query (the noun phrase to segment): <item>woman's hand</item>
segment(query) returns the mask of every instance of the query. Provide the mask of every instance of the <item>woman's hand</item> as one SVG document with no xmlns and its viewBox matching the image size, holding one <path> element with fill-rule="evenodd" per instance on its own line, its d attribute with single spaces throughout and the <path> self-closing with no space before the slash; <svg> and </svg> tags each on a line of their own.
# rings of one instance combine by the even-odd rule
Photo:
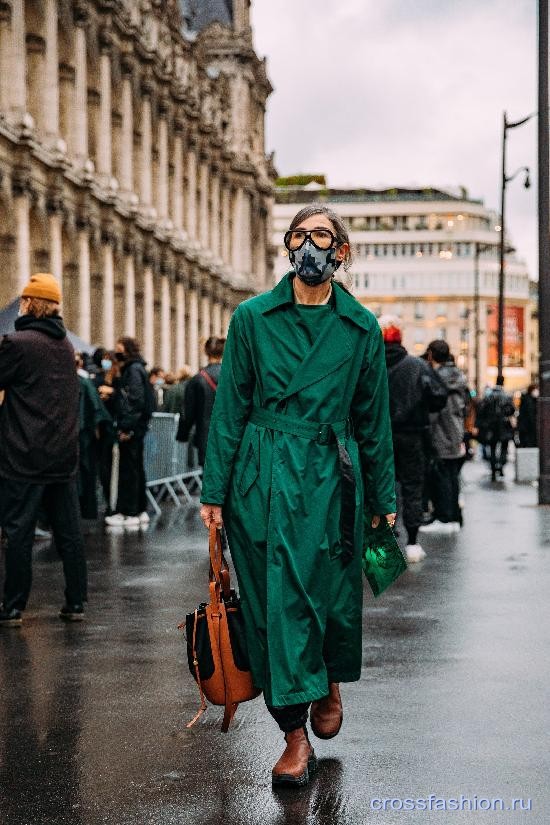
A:
<svg viewBox="0 0 550 825">
<path fill-rule="evenodd" d="M 387 522 L 390 527 L 394 527 L 396 519 L 396 513 L 390 513 L 392 514 L 377 515 L 373 516 L 372 521 L 372 528 L 376 529 L 379 526 L 381 518 L 385 518 Z"/>
<path fill-rule="evenodd" d="M 102 401 L 108 400 L 113 393 L 114 392 L 114 388 L 110 386 L 106 385 L 101 385 L 98 390 L 100 397 Z"/>
<path fill-rule="evenodd" d="M 209 529 L 213 522 L 219 530 L 223 527 L 222 510 L 221 506 L 217 505 L 203 504 L 200 510 L 200 516 L 206 528 Z"/>
</svg>

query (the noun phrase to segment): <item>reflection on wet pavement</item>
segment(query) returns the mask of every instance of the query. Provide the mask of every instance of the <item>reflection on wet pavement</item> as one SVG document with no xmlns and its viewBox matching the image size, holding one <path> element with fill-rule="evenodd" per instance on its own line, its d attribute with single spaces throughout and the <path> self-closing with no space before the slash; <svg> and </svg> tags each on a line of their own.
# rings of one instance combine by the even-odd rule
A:
<svg viewBox="0 0 550 825">
<path fill-rule="evenodd" d="M 57 554 L 42 542 L 35 550 L 35 583 L 23 629 L 0 629 L 0 825 L 143 825 L 297 825 L 361 825 L 365 823 L 447 823 L 452 816 L 443 812 L 373 811 L 371 798 L 468 797 L 532 798 L 531 813 L 453 812 L 451 822 L 546 822 L 548 799 L 548 615 L 550 511 L 534 507 L 536 492 L 507 482 L 498 489 L 489 489 L 478 466 L 466 468 L 466 523 L 460 536 L 425 538 L 427 560 L 411 568 L 378 602 L 366 595 L 364 615 L 364 668 L 361 682 L 343 686 L 345 721 L 341 736 L 329 742 L 314 741 L 319 761 L 318 773 L 307 789 L 273 792 L 269 772 L 285 744 L 260 700 L 241 706 L 230 735 L 219 733 L 221 710 L 212 707 L 193 730 L 184 726 L 198 708 L 198 692 L 187 671 L 183 640 L 175 626 L 204 596 L 207 569 L 205 541 L 195 505 L 167 514 L 138 535 L 88 528 L 91 603 L 83 626 L 63 625 L 56 616 L 62 600 L 62 582 Z"/>
</svg>

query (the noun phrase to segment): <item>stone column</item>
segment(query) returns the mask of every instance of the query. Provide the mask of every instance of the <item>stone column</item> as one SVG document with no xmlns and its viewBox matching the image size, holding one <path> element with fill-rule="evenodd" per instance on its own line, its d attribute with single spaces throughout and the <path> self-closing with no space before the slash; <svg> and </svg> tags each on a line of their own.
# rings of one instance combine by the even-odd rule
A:
<svg viewBox="0 0 550 825">
<path fill-rule="evenodd" d="M 200 336 L 199 327 L 199 282 L 194 278 L 190 283 L 188 295 L 189 313 L 189 339 L 188 337 L 189 345 L 188 352 L 189 364 L 193 373 L 196 373 L 200 367 L 199 340 Z"/>
<path fill-rule="evenodd" d="M 258 214 L 257 223 L 258 230 L 254 240 L 257 245 L 257 253 L 254 274 L 258 287 L 262 290 L 266 288 L 267 284 L 267 266 L 268 262 L 267 257 L 267 212 L 265 208 L 261 207 Z"/>
<path fill-rule="evenodd" d="M 232 251 L 232 266 L 235 273 L 242 273 L 243 269 L 242 230 L 242 211 L 243 193 L 240 188 L 235 191 L 232 207 L 232 237 L 231 241 Z"/>
<path fill-rule="evenodd" d="M 152 85 L 148 82 L 143 81 L 141 89 L 142 98 L 141 113 L 141 136 L 140 171 L 140 201 L 142 206 L 149 207 L 152 205 L 152 126 L 151 101 Z"/>
<path fill-rule="evenodd" d="M 212 312 L 212 334 L 221 338 L 222 334 L 222 306 L 217 296 L 213 299 Z"/>
<path fill-rule="evenodd" d="M 61 285 L 63 282 L 63 264 L 62 241 L 62 213 L 60 208 L 55 206 L 50 209 L 49 220 L 50 250 L 50 271 Z"/>
<path fill-rule="evenodd" d="M 73 67 L 67 63 L 59 64 L 59 132 L 60 136 L 65 142 L 68 155 L 73 159 L 75 155 L 74 146 L 74 137 L 73 126 L 75 103 L 75 71 Z"/>
<path fill-rule="evenodd" d="M 145 358 L 150 367 L 153 365 L 155 352 L 154 331 L 154 285 L 153 270 L 150 263 L 146 263 L 144 267 L 143 276 L 143 350 Z"/>
<path fill-rule="evenodd" d="M 16 260 L 18 292 L 20 294 L 30 278 L 30 205 L 28 193 L 24 190 L 14 192 L 13 204 L 16 229 Z"/>
<path fill-rule="evenodd" d="M 211 206 L 210 223 L 211 235 L 210 239 L 212 252 L 215 258 L 221 258 L 220 227 L 220 184 L 219 171 L 217 167 L 213 167 L 211 182 Z"/>
<path fill-rule="evenodd" d="M 136 317 L 135 294 L 136 289 L 135 266 L 134 256 L 132 250 L 126 249 L 124 263 L 124 324 L 125 334 L 131 337 L 135 337 L 136 333 Z"/>
<path fill-rule="evenodd" d="M 197 240 L 197 206 L 196 202 L 197 184 L 197 160 L 196 149 L 194 145 L 190 145 L 187 154 L 187 229 L 189 236 L 192 240 Z"/>
<path fill-rule="evenodd" d="M 10 108 L 12 116 L 16 121 L 20 121 L 27 109 L 26 86 L 26 61 L 25 0 L 12 0 L 11 7 L 11 47 L 8 59 L 9 69 L 7 76 L 10 92 Z"/>
<path fill-rule="evenodd" d="M 12 67 L 11 63 L 12 47 L 11 10 L 9 5 L 5 3 L 0 3 L 0 111 L 3 115 L 8 113 L 11 105 L 11 77 Z"/>
<path fill-rule="evenodd" d="M 182 280 L 177 280 L 175 290 L 176 314 L 175 345 L 175 352 L 176 368 L 179 369 L 184 365 L 186 356 L 185 337 L 186 330 L 185 327 L 185 288 Z"/>
<path fill-rule="evenodd" d="M 157 210 L 158 216 L 161 221 L 167 221 L 169 210 L 169 189 L 168 180 L 169 176 L 168 163 L 168 106 L 166 101 L 161 100 L 159 106 L 158 139 L 158 177 Z"/>
<path fill-rule="evenodd" d="M 200 165 L 200 178 L 199 182 L 200 190 L 199 234 L 200 245 L 207 251 L 210 247 L 209 242 L 209 170 L 208 161 L 203 159 Z"/>
<path fill-rule="evenodd" d="M 164 369 L 170 369 L 172 356 L 171 347 L 171 306 L 170 283 L 169 276 L 166 272 L 161 275 L 161 323 L 160 346 L 160 361 Z"/>
<path fill-rule="evenodd" d="M 133 96 L 133 61 L 126 55 L 122 62 L 121 112 L 122 116 L 120 158 L 120 188 L 125 195 L 134 192 L 133 159 L 134 139 Z"/>
<path fill-rule="evenodd" d="M 27 106 L 36 130 L 41 134 L 42 143 L 45 132 L 45 117 L 46 99 L 44 86 L 45 82 L 45 66 L 46 40 L 40 35 L 29 33 L 25 40 L 26 50 L 26 72 L 27 94 Z"/>
<path fill-rule="evenodd" d="M 58 17 L 57 10 L 58 4 L 57 0 L 44 0 L 43 6 L 46 46 L 44 66 L 44 80 L 43 125 L 46 136 L 51 139 L 57 138 L 59 131 L 59 67 L 58 44 Z"/>
<path fill-rule="evenodd" d="M 87 71 L 87 42 L 86 27 L 88 20 L 88 14 L 87 7 L 83 4 L 79 4 L 74 11 L 74 58 L 75 80 L 72 134 L 72 147 L 77 164 L 82 167 L 88 159 L 88 104 Z"/>
<path fill-rule="evenodd" d="M 91 287 L 90 264 L 89 231 L 86 224 L 81 224 L 78 233 L 79 301 L 79 327 L 78 331 L 79 335 L 84 341 L 91 341 Z"/>
<path fill-rule="evenodd" d="M 231 308 L 229 304 L 226 299 L 223 305 L 222 316 L 222 335 L 226 338 L 229 327 L 232 313 Z"/>
<path fill-rule="evenodd" d="M 241 223 L 241 263 L 242 271 L 248 275 L 252 270 L 252 231 L 251 200 L 249 195 L 246 191 L 242 191 L 241 196 L 241 209 L 240 213 Z"/>
<path fill-rule="evenodd" d="M 181 232 L 183 228 L 183 140 L 182 123 L 176 119 L 174 126 L 173 151 L 173 169 L 171 207 L 171 218 L 176 231 Z"/>
<path fill-rule="evenodd" d="M 112 176 L 112 125 L 111 121 L 112 105 L 111 52 L 111 36 L 105 29 L 100 36 L 101 53 L 99 61 L 100 79 L 100 106 L 97 155 L 97 173 L 108 183 Z"/>
<path fill-rule="evenodd" d="M 102 299 L 103 345 L 110 350 L 114 347 L 114 270 L 113 247 L 114 239 L 109 230 L 103 231 L 102 242 L 102 266 L 103 272 Z"/>
<path fill-rule="evenodd" d="M 231 264 L 232 232 L 231 219 L 231 190 L 229 185 L 224 185 L 222 191 L 222 210 L 221 233 L 221 255 L 222 259 L 227 266 Z"/>
<path fill-rule="evenodd" d="M 206 341 L 211 336 L 212 332 L 211 305 L 211 296 L 209 287 L 204 284 L 201 292 L 200 315 L 200 337 Z"/>
</svg>

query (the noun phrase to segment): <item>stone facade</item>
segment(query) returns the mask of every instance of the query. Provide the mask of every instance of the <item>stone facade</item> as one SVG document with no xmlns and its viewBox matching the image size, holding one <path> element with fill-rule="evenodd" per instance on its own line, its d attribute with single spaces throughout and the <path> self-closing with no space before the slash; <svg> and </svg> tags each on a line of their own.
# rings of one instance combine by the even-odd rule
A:
<svg viewBox="0 0 550 825">
<path fill-rule="evenodd" d="M 1 0 L 0 5 L 0 306 L 16 297 L 32 272 L 49 270 L 63 282 L 65 321 L 84 340 L 112 347 L 118 334 L 136 335 L 147 360 L 171 369 L 187 362 L 196 370 L 201 360 L 201 340 L 226 331 L 232 310 L 242 299 L 271 285 L 272 261 L 270 217 L 275 170 L 264 149 L 265 102 L 272 90 L 263 63 L 254 52 L 247 0 L 234 0 L 231 26 L 214 21 L 198 33 L 189 30 L 177 0 Z"/>
</svg>

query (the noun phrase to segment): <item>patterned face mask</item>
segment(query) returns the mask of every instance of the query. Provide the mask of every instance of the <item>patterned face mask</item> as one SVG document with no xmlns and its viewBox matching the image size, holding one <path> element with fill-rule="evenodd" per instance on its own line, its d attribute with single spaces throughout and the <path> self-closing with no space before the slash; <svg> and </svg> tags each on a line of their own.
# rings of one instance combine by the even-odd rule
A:
<svg viewBox="0 0 550 825">
<path fill-rule="evenodd" d="M 289 259 L 292 264 L 297 276 L 308 286 L 316 286 L 329 280 L 334 274 L 342 262 L 336 260 L 336 249 L 333 247 L 327 250 L 319 250 L 308 239 L 298 250 L 289 252 Z"/>
</svg>

